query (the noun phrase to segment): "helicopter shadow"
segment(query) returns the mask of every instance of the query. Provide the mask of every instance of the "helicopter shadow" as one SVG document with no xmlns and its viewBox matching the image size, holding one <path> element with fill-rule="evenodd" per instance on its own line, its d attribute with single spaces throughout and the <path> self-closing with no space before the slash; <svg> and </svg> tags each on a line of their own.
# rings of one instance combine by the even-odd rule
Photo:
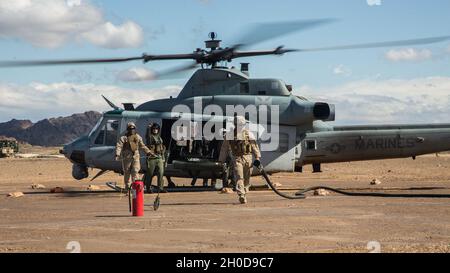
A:
<svg viewBox="0 0 450 273">
<path fill-rule="evenodd" d="M 98 215 L 94 217 L 99 218 L 127 218 L 131 217 L 130 218 L 134 216 L 131 215 Z"/>
</svg>

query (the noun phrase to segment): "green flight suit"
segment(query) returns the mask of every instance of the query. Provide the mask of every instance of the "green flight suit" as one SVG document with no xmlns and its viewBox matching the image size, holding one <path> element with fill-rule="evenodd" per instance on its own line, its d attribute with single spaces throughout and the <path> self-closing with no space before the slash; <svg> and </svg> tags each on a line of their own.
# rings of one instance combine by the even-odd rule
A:
<svg viewBox="0 0 450 273">
<path fill-rule="evenodd" d="M 147 146 L 150 151 L 150 154 L 147 159 L 147 165 L 146 186 L 148 191 L 150 188 L 153 176 L 157 175 L 158 188 L 163 191 L 164 186 L 163 175 L 164 177 L 165 157 L 164 159 L 165 148 L 162 139 L 158 133 L 158 135 L 150 134 L 147 139 Z"/>
</svg>

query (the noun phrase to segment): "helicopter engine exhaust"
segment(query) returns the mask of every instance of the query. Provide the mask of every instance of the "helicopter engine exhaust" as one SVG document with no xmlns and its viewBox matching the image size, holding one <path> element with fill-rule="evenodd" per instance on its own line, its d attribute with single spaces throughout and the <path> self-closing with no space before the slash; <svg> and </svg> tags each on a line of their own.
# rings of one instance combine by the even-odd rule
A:
<svg viewBox="0 0 450 273">
<path fill-rule="evenodd" d="M 335 105 L 321 102 L 312 102 L 308 101 L 295 97 L 293 97 L 289 106 L 285 109 L 281 109 L 282 115 L 280 115 L 280 120 L 283 120 L 284 124 L 289 125 L 300 125 L 311 122 L 316 121 L 335 121 Z"/>
<path fill-rule="evenodd" d="M 335 107 L 334 105 L 326 104 L 328 103 L 316 102 L 313 108 L 313 113 L 314 117 L 316 120 L 329 121 L 334 121 L 335 119 Z"/>
</svg>

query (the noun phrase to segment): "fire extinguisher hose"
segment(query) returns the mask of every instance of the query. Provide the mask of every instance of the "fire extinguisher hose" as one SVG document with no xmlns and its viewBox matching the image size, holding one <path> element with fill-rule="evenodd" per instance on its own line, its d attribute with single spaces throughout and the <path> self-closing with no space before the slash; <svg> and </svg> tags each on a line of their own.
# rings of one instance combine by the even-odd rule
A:
<svg viewBox="0 0 450 273">
<path fill-rule="evenodd" d="M 129 212 L 132 212 L 132 202 L 131 191 L 131 187 L 129 187 L 128 190 L 128 194 Z"/>
</svg>

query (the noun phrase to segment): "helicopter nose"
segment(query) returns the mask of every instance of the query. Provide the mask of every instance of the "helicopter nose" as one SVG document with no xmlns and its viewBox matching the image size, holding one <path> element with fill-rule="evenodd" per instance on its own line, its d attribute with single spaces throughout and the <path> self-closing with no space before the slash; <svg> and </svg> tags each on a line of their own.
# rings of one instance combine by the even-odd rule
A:
<svg viewBox="0 0 450 273">
<path fill-rule="evenodd" d="M 70 146 L 72 145 L 68 144 L 65 144 L 67 145 L 64 145 L 62 149 L 59 150 L 60 154 L 61 154 L 68 158 L 70 157 Z"/>
<path fill-rule="evenodd" d="M 80 163 L 84 164 L 85 160 L 85 153 L 89 146 L 88 143 L 89 143 L 88 136 L 83 136 L 69 143 L 64 145 L 60 152 L 62 154 L 68 159 L 72 161 L 80 162 Z"/>
<path fill-rule="evenodd" d="M 71 159 L 72 156 L 74 151 L 77 147 L 74 144 L 74 142 L 70 142 L 72 143 L 65 144 L 61 150 L 60 148 L 60 154 L 64 155 L 67 159 Z"/>
</svg>

